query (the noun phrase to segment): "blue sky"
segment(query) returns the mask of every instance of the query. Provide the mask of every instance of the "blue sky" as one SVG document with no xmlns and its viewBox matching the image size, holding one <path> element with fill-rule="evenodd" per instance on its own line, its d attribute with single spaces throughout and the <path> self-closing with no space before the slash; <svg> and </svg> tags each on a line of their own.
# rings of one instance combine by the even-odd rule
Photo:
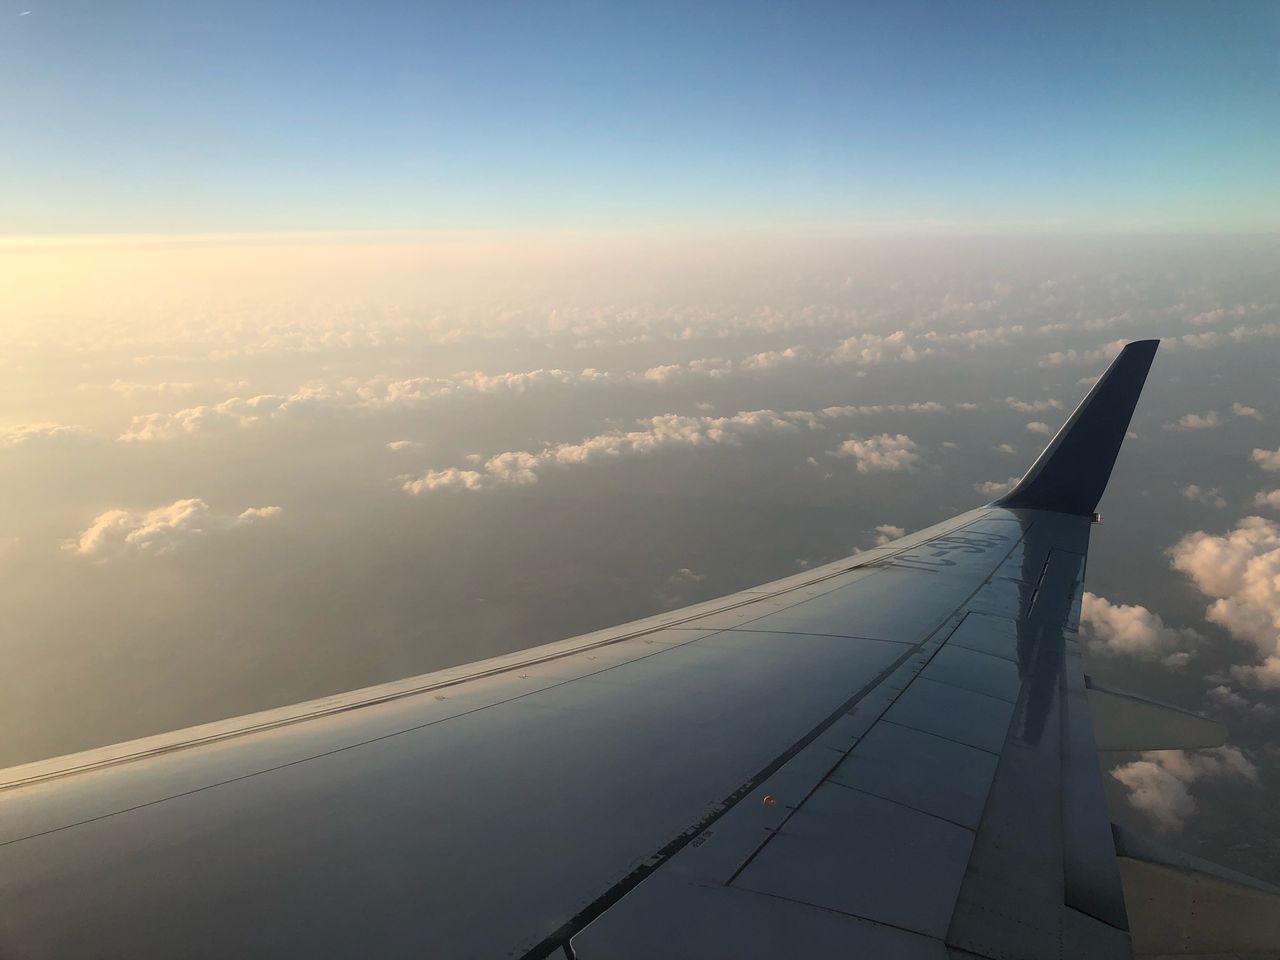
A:
<svg viewBox="0 0 1280 960">
<path fill-rule="evenodd" d="M 288 231 L 551 227 L 901 225 L 1031 229 L 1275 230 L 1280 224 L 1280 8 L 1268 3 L 992 4 L 946 3 L 645 4 L 565 3 L 198 3 L 4 1 L 0 9 L 0 118 L 5 134 L 0 233 Z"/>
</svg>

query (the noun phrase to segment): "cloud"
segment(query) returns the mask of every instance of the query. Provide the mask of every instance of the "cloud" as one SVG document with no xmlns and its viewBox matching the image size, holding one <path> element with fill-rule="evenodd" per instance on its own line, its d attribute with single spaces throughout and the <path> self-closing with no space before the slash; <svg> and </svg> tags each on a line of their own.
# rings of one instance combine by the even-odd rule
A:
<svg viewBox="0 0 1280 960">
<path fill-rule="evenodd" d="M 402 486 L 405 491 L 415 495 L 420 495 L 431 491 L 452 489 L 473 491 L 487 488 L 495 483 L 490 477 L 478 471 L 453 468 L 429 470 L 422 477 L 406 480 Z"/>
<path fill-rule="evenodd" d="M 688 568 L 680 568 L 668 578 L 668 582 L 672 584 L 698 583 L 706 579 L 706 575 L 697 573 Z"/>
<path fill-rule="evenodd" d="M 870 333 L 843 339 L 828 355 L 827 360 L 837 363 L 855 363 L 867 365 L 877 364 L 893 360 L 912 362 L 919 359 L 921 353 L 908 343 L 906 331 L 898 330 L 890 334 L 884 335 Z"/>
<path fill-rule="evenodd" d="M 356 415 L 388 410 L 413 410 L 451 399 L 469 396 L 523 395 L 531 391 L 615 385 L 650 388 L 688 382 L 718 381 L 734 375 L 755 374 L 817 358 L 870 363 L 888 359 L 915 359 L 902 331 L 888 336 L 869 334 L 846 341 L 828 354 L 814 354 L 802 345 L 752 354 L 737 362 L 713 356 L 614 374 L 589 367 L 578 371 L 554 368 L 494 373 L 467 370 L 448 377 L 420 377 L 397 379 L 381 376 L 362 381 L 347 380 L 331 385 L 306 385 L 289 394 L 266 394 L 250 397 L 234 396 L 218 403 L 135 416 L 118 439 L 124 442 L 162 441 L 222 429 L 243 428 L 316 411 Z M 828 416 L 898 412 L 942 413 L 947 409 L 935 401 L 829 409 Z M 149 385 L 118 381 L 120 391 L 131 395 L 160 390 L 174 394 L 187 384 Z"/>
<path fill-rule="evenodd" d="M 217 404 L 196 406 L 171 413 L 152 413 L 133 417 L 129 428 L 118 437 L 120 441 L 129 443 L 169 440 L 179 437 L 213 430 L 246 427 L 276 415 L 289 404 L 291 397 L 279 395 L 261 395 L 251 398 L 232 397 Z"/>
<path fill-rule="evenodd" d="M 851 416 L 906 412 L 919 413 L 945 413 L 947 408 L 938 402 L 932 401 L 904 404 L 883 404 L 848 406 L 828 407 L 821 410 L 820 415 L 825 418 L 834 418 Z"/>
<path fill-rule="evenodd" d="M 1221 495 L 1220 488 L 1216 487 L 1205 489 L 1195 484 L 1190 484 L 1181 490 L 1182 496 L 1188 500 L 1221 509 L 1227 505 L 1227 501 Z"/>
<path fill-rule="evenodd" d="M 654 370 L 615 377 L 590 367 L 577 372 L 554 368 L 492 374 L 475 371 L 462 372 L 446 378 L 426 377 L 399 379 L 376 377 L 362 382 L 349 380 L 333 386 L 306 384 L 289 394 L 265 394 L 247 398 L 235 396 L 216 404 L 194 406 L 169 413 L 151 413 L 134 417 L 128 429 L 118 437 L 123 442 L 161 441 L 219 429 L 244 428 L 267 422 L 322 412 L 356 414 L 395 409 L 415 409 L 456 396 L 522 395 L 531 390 L 593 385 L 624 380 L 635 383 L 662 382 L 663 376 L 652 376 Z M 695 361 L 678 369 L 684 372 L 705 373 L 710 361 Z"/>
<path fill-rule="evenodd" d="M 1169 550 L 1173 567 L 1191 579 L 1200 592 L 1213 599 L 1205 614 L 1208 620 L 1221 626 L 1236 638 L 1252 644 L 1263 659 L 1262 664 L 1235 666 L 1231 672 L 1239 678 L 1266 687 L 1280 687 L 1280 528 L 1275 521 L 1256 516 L 1242 518 L 1233 530 L 1221 536 L 1199 531 L 1186 535 Z"/>
<path fill-rule="evenodd" d="M 88 429 L 80 426 L 66 425 L 48 422 L 39 422 L 6 428 L 0 431 L 0 448 L 54 446 L 82 440 L 93 436 Z"/>
<path fill-rule="evenodd" d="M 883 433 L 872 437 L 864 439 L 853 437 L 845 441 L 835 450 L 829 452 L 830 456 L 854 459 L 859 473 L 913 471 L 921 458 L 916 451 L 918 446 L 908 435 Z"/>
<path fill-rule="evenodd" d="M 1003 443 L 996 447 L 997 452 L 1012 455 L 1016 453 L 1015 449 L 1011 444 Z"/>
<path fill-rule="evenodd" d="M 1191 326 L 1205 326 L 1218 323 L 1227 318 L 1243 316 L 1244 312 L 1241 307 L 1230 311 L 1224 308 L 1217 308 L 1213 310 L 1203 312 L 1193 317 L 1188 321 Z"/>
<path fill-rule="evenodd" d="M 1280 472 L 1280 448 L 1275 451 L 1271 451 L 1259 448 L 1254 448 L 1251 454 L 1251 458 L 1254 462 L 1259 464 L 1264 471 L 1271 472 Z"/>
<path fill-rule="evenodd" d="M 421 451 L 425 446 L 421 443 L 416 441 L 406 440 L 397 440 L 386 443 L 386 449 L 395 452 L 410 452 Z"/>
<path fill-rule="evenodd" d="M 1255 496 L 1253 502 L 1255 506 L 1265 507 L 1280 510 L 1280 489 L 1269 491 L 1259 491 Z"/>
<path fill-rule="evenodd" d="M 145 383 L 116 379 L 107 388 L 112 391 L 130 399 L 140 396 L 174 396 L 189 393 L 195 390 L 196 384 L 189 382 L 173 382 Z"/>
<path fill-rule="evenodd" d="M 1114 359 L 1127 342 L 1123 340 L 1115 340 L 1090 351 L 1080 351 L 1072 349 L 1050 353 L 1040 357 L 1039 366 L 1046 369 L 1085 363 L 1092 363 Z"/>
<path fill-rule="evenodd" d="M 875 537 L 875 543 L 877 546 L 885 544 L 905 536 L 906 530 L 899 526 L 891 524 L 881 524 L 874 527 Z"/>
<path fill-rule="evenodd" d="M 1224 683 L 1207 690 L 1207 697 L 1213 703 L 1222 708 L 1249 714 L 1256 717 L 1270 718 L 1275 715 L 1275 710 L 1266 704 L 1255 702 L 1250 700 L 1231 687 Z"/>
<path fill-rule="evenodd" d="M 198 542 L 211 533 L 243 527 L 278 518 L 282 512 L 279 506 L 251 507 L 234 516 L 214 513 L 205 501 L 198 499 L 184 499 L 165 506 L 142 512 L 115 509 L 99 514 L 78 539 L 66 542 L 64 548 L 78 555 L 101 559 L 129 554 L 160 555 L 173 552 Z"/>
<path fill-rule="evenodd" d="M 789 365 L 807 356 L 807 351 L 801 347 L 789 347 L 780 351 L 766 351 L 749 356 L 740 361 L 739 368 L 745 370 L 766 370 Z"/>
<path fill-rule="evenodd" d="M 1165 832 L 1178 832 L 1197 808 L 1189 787 L 1201 780 L 1238 780 L 1255 784 L 1259 781 L 1257 769 L 1237 747 L 1226 746 L 1208 750 L 1194 751 L 1163 751 L 1142 753 L 1140 760 L 1122 765 L 1111 771 L 1111 776 L 1126 787 L 1130 804 L 1151 817 L 1159 829 Z"/>
<path fill-rule="evenodd" d="M 1007 345 L 1023 337 L 1026 333 L 1025 326 L 1014 325 L 980 328 L 957 332 L 945 332 L 931 331 L 925 334 L 925 339 L 933 343 L 955 344 L 967 347 L 972 350 L 981 347 Z"/>
<path fill-rule="evenodd" d="M 677 569 L 655 593 L 655 599 L 664 606 L 669 608 L 678 606 L 689 601 L 694 593 L 697 585 L 706 580 L 706 575 L 697 573 L 688 567 Z"/>
<path fill-rule="evenodd" d="M 1147 661 L 1158 661 L 1172 668 L 1180 668 L 1190 660 L 1202 638 L 1195 631 L 1188 628 L 1177 629 L 1166 626 L 1160 616 L 1140 605 L 1117 604 L 1086 591 L 1083 597 L 1081 623 L 1089 640 L 1089 650 L 1120 656 L 1128 656 Z"/>
<path fill-rule="evenodd" d="M 344 405 L 375 409 L 383 407 L 412 407 L 459 395 L 490 395 L 505 394 L 522 395 L 532 390 L 597 385 L 622 379 L 644 380 L 645 374 L 629 374 L 619 377 L 591 368 L 575 371 L 556 368 L 541 368 L 527 371 L 512 371 L 490 374 L 479 371 L 463 371 L 448 377 L 419 377 L 403 379 L 374 378 L 335 398 Z"/>
<path fill-rule="evenodd" d="M 1217 411 L 1211 410 L 1204 414 L 1189 413 L 1182 416 L 1176 423 L 1166 424 L 1165 429 L 1185 432 L 1215 428 L 1222 424 Z"/>
<path fill-rule="evenodd" d="M 1180 337 L 1162 340 L 1163 345 L 1175 350 L 1185 347 L 1193 349 L 1209 349 L 1232 344 L 1237 344 L 1256 339 L 1280 336 L 1280 323 L 1256 323 L 1248 325 L 1239 325 L 1229 331 L 1211 331 L 1195 334 L 1186 334 Z"/>
<path fill-rule="evenodd" d="M 613 430 L 573 443 L 554 444 L 538 451 L 510 451 L 491 456 L 481 464 L 481 470 L 445 469 L 428 471 L 420 477 L 404 478 L 402 486 L 407 493 L 418 495 L 440 489 L 482 490 L 500 486 L 518 486 L 536 484 L 541 473 L 548 468 L 562 468 L 646 455 L 673 448 L 741 444 L 744 437 L 771 432 L 795 431 L 816 421 L 815 414 L 799 411 L 780 414 L 770 409 L 737 413 L 728 417 L 661 415 L 638 421 L 639 429 L 627 431 Z"/>
<path fill-rule="evenodd" d="M 1039 421 L 1031 421 L 1026 424 L 1026 431 L 1037 434 L 1048 435 L 1052 433 L 1052 428 L 1046 423 Z"/>
<path fill-rule="evenodd" d="M 1256 408 L 1242 404 L 1238 402 L 1233 402 L 1232 407 L 1233 415 L 1240 418 L 1248 418 L 1255 419 L 1260 421 L 1264 419 L 1262 414 Z"/>
<path fill-rule="evenodd" d="M 1011 408 L 1022 413 L 1030 413 L 1062 408 L 1062 402 L 1056 399 L 1040 399 L 1028 402 L 1012 397 L 1006 397 L 1004 401 Z"/>
<path fill-rule="evenodd" d="M 1022 477 L 1016 476 L 1011 476 L 1004 481 L 985 481 L 974 484 L 975 490 L 984 496 L 994 498 L 1003 495 L 1015 487 Z"/>
<path fill-rule="evenodd" d="M 666 364 L 650 368 L 636 376 L 632 375 L 627 379 L 637 379 L 642 382 L 661 385 L 695 379 L 721 380 L 733 374 L 734 367 L 730 361 L 719 358 L 703 358 L 683 363 Z"/>
</svg>

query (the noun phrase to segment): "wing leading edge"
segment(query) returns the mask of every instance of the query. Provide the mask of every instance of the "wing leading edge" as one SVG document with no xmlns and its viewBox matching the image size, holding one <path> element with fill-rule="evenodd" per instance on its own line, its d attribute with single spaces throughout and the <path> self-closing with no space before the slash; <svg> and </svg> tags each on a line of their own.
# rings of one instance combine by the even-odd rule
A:
<svg viewBox="0 0 1280 960">
<path fill-rule="evenodd" d="M 849 955 L 946 958 L 955 947 L 977 956 L 1129 956 L 1124 894 L 1102 792 L 1076 632 L 1092 510 L 1110 471 L 1155 347 L 1153 342 L 1126 347 L 1019 486 L 1004 500 L 842 562 L 707 604 L 523 653 L 277 711 L 0 773 L 0 954 L 20 956 L 344 956 L 571 957 Z"/>
</svg>

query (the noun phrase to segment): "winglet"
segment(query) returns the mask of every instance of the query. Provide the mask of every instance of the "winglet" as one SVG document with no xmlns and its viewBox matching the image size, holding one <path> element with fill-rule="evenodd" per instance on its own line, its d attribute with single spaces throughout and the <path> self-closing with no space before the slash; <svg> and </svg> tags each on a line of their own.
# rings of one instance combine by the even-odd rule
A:
<svg viewBox="0 0 1280 960">
<path fill-rule="evenodd" d="M 998 506 L 1047 510 L 1078 515 L 1092 515 L 1104 491 L 1159 343 L 1156 339 L 1128 343 L 1091 389 L 1086 397 L 1016 486 L 994 504 Z"/>
</svg>

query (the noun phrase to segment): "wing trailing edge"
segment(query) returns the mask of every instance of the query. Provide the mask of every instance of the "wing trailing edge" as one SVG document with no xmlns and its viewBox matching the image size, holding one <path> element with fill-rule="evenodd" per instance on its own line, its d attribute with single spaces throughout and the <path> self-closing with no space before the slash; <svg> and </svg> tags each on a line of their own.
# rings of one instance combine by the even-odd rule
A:
<svg viewBox="0 0 1280 960">
<path fill-rule="evenodd" d="M 1128 343 L 1095 384 L 1065 424 L 1015 487 L 994 504 L 1002 507 L 1034 509 L 1088 516 L 1093 514 L 1106 486 L 1159 343 L 1156 339 Z"/>
</svg>

